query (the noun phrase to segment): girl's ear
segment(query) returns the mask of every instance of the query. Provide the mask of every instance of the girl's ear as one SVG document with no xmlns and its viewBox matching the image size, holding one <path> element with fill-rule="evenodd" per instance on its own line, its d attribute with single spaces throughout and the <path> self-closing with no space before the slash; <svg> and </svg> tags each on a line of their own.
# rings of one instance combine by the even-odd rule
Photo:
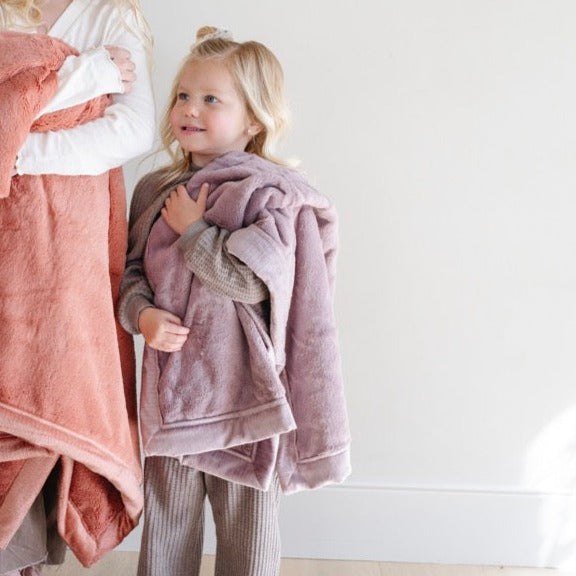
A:
<svg viewBox="0 0 576 576">
<path fill-rule="evenodd" d="M 263 130 L 263 126 L 259 123 L 255 121 L 253 121 L 248 125 L 247 130 L 247 134 L 252 137 L 255 136 Z"/>
</svg>

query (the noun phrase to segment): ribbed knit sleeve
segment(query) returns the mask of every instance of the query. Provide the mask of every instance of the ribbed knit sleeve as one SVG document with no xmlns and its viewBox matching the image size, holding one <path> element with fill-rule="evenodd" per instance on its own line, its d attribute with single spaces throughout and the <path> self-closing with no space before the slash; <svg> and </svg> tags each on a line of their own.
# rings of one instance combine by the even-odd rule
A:
<svg viewBox="0 0 576 576">
<path fill-rule="evenodd" d="M 193 224 L 183 233 L 178 241 L 179 247 L 183 254 L 186 265 L 201 281 L 213 291 L 218 294 L 236 301 L 248 304 L 256 304 L 269 298 L 268 290 L 265 283 L 240 259 L 229 253 L 227 246 L 227 241 L 230 236 L 230 232 L 215 226 L 210 226 L 205 220 L 199 220 Z"/>
<path fill-rule="evenodd" d="M 125 270 L 120 289 L 120 295 L 118 309 L 119 320 L 124 329 L 133 334 L 139 333 L 138 322 L 139 314 L 144 308 L 154 306 L 154 295 L 144 271 L 143 260 L 147 239 L 153 224 L 159 215 L 165 199 L 172 187 L 160 189 L 158 174 L 152 173 L 141 179 L 134 190 L 130 208 L 128 247 Z"/>
</svg>

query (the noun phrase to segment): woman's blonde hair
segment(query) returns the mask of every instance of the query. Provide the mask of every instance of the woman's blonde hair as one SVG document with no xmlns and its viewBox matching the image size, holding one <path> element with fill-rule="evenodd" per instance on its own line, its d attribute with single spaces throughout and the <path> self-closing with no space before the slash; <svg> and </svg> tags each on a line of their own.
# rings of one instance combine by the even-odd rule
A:
<svg viewBox="0 0 576 576">
<path fill-rule="evenodd" d="M 0 5 L 0 15 L 1 19 L 0 23 L 2 29 L 11 27 L 15 21 L 23 22 L 31 26 L 37 26 L 41 23 L 42 17 L 42 0 L 1 0 Z"/>
<path fill-rule="evenodd" d="M 229 32 L 206 26 L 199 29 L 196 36 L 197 40 L 182 63 L 173 83 L 168 104 L 160 125 L 160 134 L 163 147 L 173 162 L 161 170 L 166 176 L 161 181 L 175 180 L 191 169 L 191 156 L 179 146 L 171 127 L 170 116 L 171 111 L 176 102 L 178 86 L 184 69 L 191 63 L 200 61 L 215 60 L 223 62 L 231 73 L 240 94 L 244 99 L 249 116 L 262 126 L 262 130 L 247 144 L 246 151 L 255 154 L 278 164 L 289 164 L 293 163 L 276 156 L 275 147 L 290 125 L 290 113 L 285 99 L 283 70 L 277 58 L 267 47 L 257 41 L 251 41 L 240 43 L 233 41 Z"/>
<path fill-rule="evenodd" d="M 16 23 L 31 27 L 36 27 L 41 24 L 42 18 L 42 8 L 45 0 L 0 0 L 0 30 L 13 27 Z M 152 42 L 152 34 L 148 23 L 142 10 L 139 0 L 109 0 L 116 4 L 121 10 L 130 10 L 138 23 L 138 30 L 134 30 L 126 24 L 126 28 L 143 41 L 148 51 L 151 52 Z"/>
</svg>

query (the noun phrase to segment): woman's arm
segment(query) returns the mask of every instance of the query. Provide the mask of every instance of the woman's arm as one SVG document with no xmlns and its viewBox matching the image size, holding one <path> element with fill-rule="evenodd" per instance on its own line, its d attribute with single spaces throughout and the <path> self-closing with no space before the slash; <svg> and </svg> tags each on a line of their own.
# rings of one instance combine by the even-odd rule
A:
<svg viewBox="0 0 576 576">
<path fill-rule="evenodd" d="M 124 88 L 121 71 L 115 64 L 108 49 L 103 46 L 82 53 L 77 56 L 68 57 L 58 72 L 58 90 L 46 107 L 40 112 L 39 117 L 45 114 L 77 105 L 102 95 L 109 94 L 124 93 Z"/>
<path fill-rule="evenodd" d="M 18 174 L 100 174 L 148 151 L 153 143 L 155 127 L 155 110 L 146 49 L 143 44 L 127 27 L 138 25 L 128 17 L 125 25 L 118 25 L 114 37 L 106 38 L 106 44 L 124 47 L 129 50 L 136 68 L 137 77 L 129 93 L 112 95 L 112 103 L 106 110 L 103 117 L 71 129 L 52 132 L 30 134 L 17 159 L 16 169 Z"/>
</svg>

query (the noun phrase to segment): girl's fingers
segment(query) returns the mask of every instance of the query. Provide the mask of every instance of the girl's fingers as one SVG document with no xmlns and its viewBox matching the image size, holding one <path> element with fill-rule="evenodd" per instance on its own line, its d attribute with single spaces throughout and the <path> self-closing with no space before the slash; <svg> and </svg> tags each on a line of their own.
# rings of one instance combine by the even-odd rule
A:
<svg viewBox="0 0 576 576">
<path fill-rule="evenodd" d="M 179 335 L 186 335 L 190 332 L 189 328 L 184 326 L 175 324 L 170 324 L 172 325 L 167 326 L 166 331 L 165 329 L 166 334 Z"/>
<path fill-rule="evenodd" d="M 161 351 L 166 352 L 177 352 L 181 350 L 182 349 L 182 345 L 178 346 L 178 345 L 173 344 L 171 345 L 164 345 L 161 349 Z"/>
<path fill-rule="evenodd" d="M 187 337 L 186 336 L 178 335 L 164 334 L 163 336 L 152 343 L 153 347 L 161 351 L 168 352 L 172 352 L 181 350 L 186 341 Z"/>
<path fill-rule="evenodd" d="M 165 334 L 162 340 L 164 343 L 171 344 L 177 343 L 182 344 L 186 341 L 187 337 L 187 334 L 182 335 L 170 334 Z"/>
</svg>

